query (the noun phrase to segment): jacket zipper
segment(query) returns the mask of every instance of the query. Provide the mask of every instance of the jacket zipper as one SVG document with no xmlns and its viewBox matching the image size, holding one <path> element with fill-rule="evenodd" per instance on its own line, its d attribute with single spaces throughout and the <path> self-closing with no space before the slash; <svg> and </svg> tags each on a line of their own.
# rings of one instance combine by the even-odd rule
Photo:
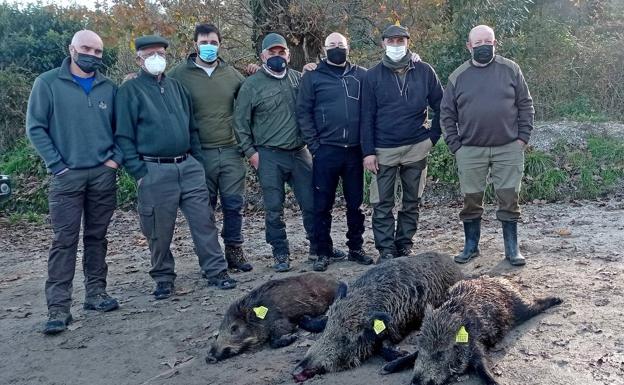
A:
<svg viewBox="0 0 624 385">
<path fill-rule="evenodd" d="M 348 97 L 348 92 L 347 85 L 346 81 L 344 77 L 341 78 L 345 94 L 344 95 L 344 100 L 346 119 L 346 124 L 348 125 L 349 124 L 349 120 Z M 347 131 L 346 127 L 343 127 L 343 140 L 345 140 L 344 147 L 348 147 L 347 132 Z"/>
</svg>

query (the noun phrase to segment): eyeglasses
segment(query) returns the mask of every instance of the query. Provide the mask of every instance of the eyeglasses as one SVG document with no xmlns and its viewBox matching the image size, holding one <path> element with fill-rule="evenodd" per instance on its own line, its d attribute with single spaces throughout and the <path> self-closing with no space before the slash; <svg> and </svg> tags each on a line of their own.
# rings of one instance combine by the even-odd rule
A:
<svg viewBox="0 0 624 385">
<path fill-rule="evenodd" d="M 153 52 L 153 53 L 143 56 L 140 55 L 138 56 L 145 60 L 146 59 L 155 55 L 160 56 L 162 58 L 166 58 L 166 52 Z"/>
<path fill-rule="evenodd" d="M 345 44 L 341 43 L 330 43 L 329 45 L 325 46 L 326 49 L 339 48 L 345 48 L 349 47 Z"/>
</svg>

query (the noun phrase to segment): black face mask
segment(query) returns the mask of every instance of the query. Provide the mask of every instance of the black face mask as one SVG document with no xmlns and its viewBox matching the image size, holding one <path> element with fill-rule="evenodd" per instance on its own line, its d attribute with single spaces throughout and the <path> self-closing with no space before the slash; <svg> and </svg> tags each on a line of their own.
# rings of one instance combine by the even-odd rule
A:
<svg viewBox="0 0 624 385">
<path fill-rule="evenodd" d="M 346 62 L 347 54 L 347 49 L 345 48 L 341 48 L 338 47 L 327 50 L 327 59 L 332 63 L 337 65 L 341 65 L 345 63 Z"/>
<path fill-rule="evenodd" d="M 73 58 L 74 62 L 80 69 L 86 73 L 92 73 L 102 67 L 103 63 L 101 58 L 91 55 L 80 53 L 76 53 L 77 58 Z"/>
<path fill-rule="evenodd" d="M 266 64 L 269 69 L 274 72 L 279 73 L 283 72 L 286 69 L 287 65 L 286 59 L 280 56 L 273 56 L 267 60 Z"/>
<path fill-rule="evenodd" d="M 481 64 L 487 64 L 491 62 L 493 58 L 494 54 L 494 45 L 481 45 L 473 48 L 472 53 L 473 59 L 477 62 Z"/>
</svg>

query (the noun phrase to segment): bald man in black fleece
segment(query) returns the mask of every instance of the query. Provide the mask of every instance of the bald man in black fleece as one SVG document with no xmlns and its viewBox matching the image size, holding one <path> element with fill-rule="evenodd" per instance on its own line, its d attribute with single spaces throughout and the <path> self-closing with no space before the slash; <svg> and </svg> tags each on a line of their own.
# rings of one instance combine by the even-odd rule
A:
<svg viewBox="0 0 624 385">
<path fill-rule="evenodd" d="M 441 106 L 441 123 L 449 149 L 455 154 L 458 167 L 461 189 L 464 196 L 464 207 L 460 214 L 465 229 L 465 246 L 463 252 L 455 257 L 456 262 L 465 263 L 479 254 L 480 223 L 483 212 L 483 199 L 488 172 L 493 182 L 499 206 L 496 216 L 502 223 L 506 257 L 512 265 L 525 265 L 525 260 L 518 250 L 517 235 L 517 223 L 520 218 L 519 193 L 524 167 L 524 147 L 528 143 L 533 126 L 534 112 L 532 100 L 526 82 L 518 65 L 514 62 L 495 54 L 496 42 L 494 32 L 489 26 L 481 25 L 471 30 L 467 47 L 473 56 L 450 75 Z"/>
</svg>

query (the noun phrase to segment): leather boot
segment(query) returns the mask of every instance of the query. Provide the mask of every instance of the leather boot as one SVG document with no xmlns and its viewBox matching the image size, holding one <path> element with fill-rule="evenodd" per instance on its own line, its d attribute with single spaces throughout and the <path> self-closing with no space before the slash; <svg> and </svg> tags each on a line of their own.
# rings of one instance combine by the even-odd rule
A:
<svg viewBox="0 0 624 385">
<path fill-rule="evenodd" d="M 236 269 L 245 272 L 251 271 L 254 267 L 246 260 L 242 246 L 225 245 L 225 256 L 227 263 L 229 269 Z"/>
</svg>

